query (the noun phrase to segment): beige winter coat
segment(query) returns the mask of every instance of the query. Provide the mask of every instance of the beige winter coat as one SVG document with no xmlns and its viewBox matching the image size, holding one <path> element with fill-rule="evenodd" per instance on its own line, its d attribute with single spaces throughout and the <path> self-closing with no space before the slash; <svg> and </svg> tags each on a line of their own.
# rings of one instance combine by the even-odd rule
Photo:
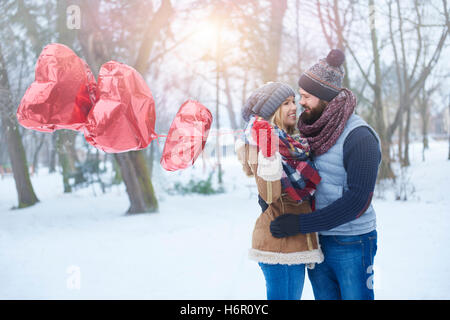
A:
<svg viewBox="0 0 450 320">
<path fill-rule="evenodd" d="M 255 224 L 252 239 L 252 247 L 249 251 L 249 257 L 259 262 L 274 264 L 310 264 L 322 262 L 324 258 L 318 240 L 317 233 L 303 234 L 282 238 L 277 238 L 273 237 L 270 231 L 270 223 L 277 217 L 286 213 L 300 214 L 312 212 L 309 201 L 305 201 L 299 204 L 291 198 L 288 194 L 283 192 L 280 179 L 273 181 L 267 181 L 261 178 L 258 174 L 258 158 L 257 147 L 246 145 L 241 142 L 236 144 L 236 153 L 245 173 L 249 176 L 254 176 L 256 181 L 258 192 L 262 199 L 268 204 L 268 208 L 260 215 Z"/>
</svg>

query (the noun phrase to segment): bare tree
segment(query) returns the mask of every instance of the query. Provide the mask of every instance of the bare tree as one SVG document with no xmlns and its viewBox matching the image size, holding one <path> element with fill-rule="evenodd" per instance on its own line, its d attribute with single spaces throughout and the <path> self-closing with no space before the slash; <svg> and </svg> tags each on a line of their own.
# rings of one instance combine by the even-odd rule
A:
<svg viewBox="0 0 450 320">
<path fill-rule="evenodd" d="M 405 144 L 409 144 L 410 118 L 410 112 L 411 106 L 419 91 L 435 66 L 438 60 L 449 31 L 448 22 L 441 25 L 442 32 L 433 50 L 423 65 L 419 62 L 424 60 L 423 45 L 420 31 L 423 26 L 418 22 L 413 29 L 418 39 L 415 57 L 410 65 L 411 60 L 407 53 L 403 22 L 402 18 L 398 18 L 398 25 L 393 28 L 392 1 L 389 1 L 389 11 L 388 16 L 390 44 L 393 52 L 399 90 L 399 104 L 394 113 L 393 120 L 389 122 L 388 111 L 383 101 L 383 78 L 381 60 L 381 50 L 386 48 L 387 41 L 380 43 L 376 26 L 376 18 L 377 8 L 373 0 L 368 0 L 369 16 L 368 15 L 371 43 L 371 66 L 374 72 L 374 76 L 370 76 L 369 71 L 365 70 L 354 49 L 355 45 L 344 39 L 345 46 L 350 53 L 369 88 L 372 92 L 372 105 L 374 112 L 376 129 L 380 136 L 382 147 L 382 163 L 379 176 L 380 179 L 395 178 L 391 165 L 390 147 L 392 143 L 392 138 L 397 128 L 404 131 L 401 135 L 406 139 Z M 416 2 L 415 10 L 417 17 L 421 17 L 418 3 Z M 405 115 L 407 120 L 406 127 L 402 128 L 402 120 Z M 398 1 L 397 12 L 397 16 L 401 16 L 401 8 Z M 408 158 L 408 152 L 406 148 L 402 158 Z M 445 0 L 442 7 L 447 11 Z"/>
<path fill-rule="evenodd" d="M 6 68 L 3 45 L 0 42 L 0 111 L 3 131 L 6 137 L 6 141 L 8 146 L 8 150 L 14 177 L 18 198 L 18 208 L 22 208 L 34 205 L 35 203 L 39 201 L 35 193 L 30 179 L 25 151 L 22 141 L 14 111 L 14 107 L 12 101 L 7 69 Z"/>
<path fill-rule="evenodd" d="M 390 137 L 387 133 L 382 96 L 382 78 L 380 56 L 380 50 L 378 36 L 376 26 L 375 6 L 373 0 L 368 0 L 369 12 L 369 22 L 371 45 L 371 52 L 372 64 L 374 71 L 374 79 L 372 80 L 369 75 L 368 71 L 364 70 L 361 63 L 357 57 L 352 45 L 344 38 L 344 42 L 347 49 L 350 53 L 355 62 L 358 69 L 361 73 L 365 81 L 368 85 L 372 92 L 373 97 L 372 102 L 372 108 L 374 109 L 375 117 L 375 128 L 381 139 L 382 159 L 379 175 L 379 179 L 396 178 L 391 167 L 390 144 Z"/>
<path fill-rule="evenodd" d="M 126 213 L 154 212 L 158 210 L 158 203 L 155 194 L 144 152 L 141 150 L 114 154 L 114 157 L 120 167 L 121 175 L 125 184 L 130 201 L 130 206 Z M 107 40 L 99 24 L 99 18 L 101 14 L 99 10 L 99 2 L 80 0 L 81 11 L 86 13 L 83 21 L 83 25 L 78 35 L 83 51 L 88 63 L 93 70 L 99 70 L 101 65 L 112 58 L 115 48 Z M 141 31 L 141 40 L 136 60 L 133 64 L 136 70 L 145 76 L 149 67 L 150 55 L 163 29 L 167 27 L 174 13 L 174 11 L 169 0 L 163 0 L 158 10 L 154 12 L 152 19 L 146 19 L 147 23 Z"/>
<path fill-rule="evenodd" d="M 0 54 L 0 110 L 3 134 L 5 135 L 6 142 L 18 196 L 18 208 L 22 208 L 34 205 L 38 200 L 32 185 L 29 174 L 28 164 L 22 138 L 16 116 L 13 98 L 13 94 L 10 83 L 10 77 L 6 63 L 8 62 L 7 53 L 10 48 L 18 44 L 23 48 L 22 44 L 19 39 L 14 38 L 14 33 L 13 24 L 24 28 L 27 33 L 28 29 L 27 26 L 34 23 L 35 19 L 27 15 L 28 13 L 24 8 L 23 1 L 14 2 L 12 1 L 5 1 L 0 4 L 3 14 L 3 18 L 0 18 L 1 33 Z M 35 26 L 34 32 L 28 34 L 29 38 L 29 42 L 33 48 L 39 47 L 40 43 L 39 27 Z M 4 43 L 9 43 L 6 48 Z M 22 19 L 24 15 L 26 19 Z"/>
<path fill-rule="evenodd" d="M 77 165 L 81 165 L 77 155 L 75 142 L 79 132 L 71 130 L 58 130 L 54 133 L 56 136 L 56 150 L 58 157 L 60 167 L 61 165 L 64 191 L 66 193 L 73 192 L 70 183 L 70 178 L 75 174 Z M 68 0 L 58 0 L 56 3 L 56 41 L 69 47 L 73 48 L 76 41 L 76 32 L 67 27 L 67 14 Z"/>
<path fill-rule="evenodd" d="M 401 154 L 402 165 L 407 167 L 410 163 L 409 158 L 409 136 L 411 124 L 411 107 L 413 103 L 438 61 L 449 32 L 448 22 L 444 23 L 441 28 L 439 40 L 433 50 L 431 56 L 427 59 L 428 45 L 423 36 L 423 6 L 416 0 L 414 2 L 414 7 L 415 17 L 412 30 L 416 36 L 413 42 L 411 36 L 406 30 L 404 17 L 407 16 L 404 12 L 404 8 L 400 5 L 400 1 L 396 0 L 396 8 L 397 16 L 394 17 L 392 11 L 392 1 L 388 1 L 389 15 L 389 29 L 391 44 L 393 50 L 399 91 L 399 105 L 392 124 L 388 127 L 388 135 L 392 136 L 397 126 L 403 129 L 402 122 L 403 117 L 406 116 L 406 126 L 403 131 L 405 144 L 403 156 Z M 408 46 L 406 42 L 406 36 L 408 36 L 408 43 L 414 43 L 416 47 L 413 61 L 408 57 Z M 443 1 L 443 10 L 447 12 L 446 1 Z M 398 23 L 394 28 L 393 23 L 394 19 L 398 19 Z M 400 134 L 398 139 L 402 140 L 402 134 Z"/>
<path fill-rule="evenodd" d="M 266 82 L 271 81 L 275 81 L 278 77 L 278 66 L 280 55 L 281 44 L 283 31 L 283 18 L 287 8 L 287 0 L 270 0 L 270 9 L 269 32 L 267 36 L 268 46 L 268 55 L 265 66 L 263 74 L 263 81 Z"/>
<path fill-rule="evenodd" d="M 435 91 L 439 88 L 439 83 L 430 88 L 426 89 L 424 84 L 421 89 L 416 100 L 416 106 L 421 118 L 421 124 L 422 142 L 423 146 L 422 151 L 422 160 L 425 161 L 425 151 L 429 148 L 428 131 L 428 126 L 430 118 L 430 109 L 432 102 L 431 97 Z"/>
<path fill-rule="evenodd" d="M 330 1 L 316 0 L 316 9 L 322 30 L 324 36 L 330 49 L 339 48 L 345 52 L 345 38 L 348 38 L 351 28 L 353 20 L 355 19 L 354 14 L 355 0 L 347 1 L 344 6 L 342 1 L 334 0 Z M 343 83 L 343 87 L 350 88 L 350 83 L 348 75 L 348 65 L 346 60 L 343 65 L 345 72 Z"/>
</svg>

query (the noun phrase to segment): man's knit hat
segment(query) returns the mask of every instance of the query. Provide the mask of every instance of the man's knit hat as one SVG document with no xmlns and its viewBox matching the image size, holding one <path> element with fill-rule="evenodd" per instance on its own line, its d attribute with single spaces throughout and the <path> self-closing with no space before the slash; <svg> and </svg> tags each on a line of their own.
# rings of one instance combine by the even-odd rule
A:
<svg viewBox="0 0 450 320">
<path fill-rule="evenodd" d="M 333 100 L 340 91 L 342 87 L 342 83 L 345 73 L 342 65 L 345 59 L 345 54 L 339 49 L 332 49 L 326 58 L 327 59 L 320 59 L 319 62 L 314 65 L 301 75 L 298 83 L 299 87 L 322 100 L 329 101 Z"/>
<path fill-rule="evenodd" d="M 255 114 L 260 116 L 267 120 L 273 115 L 278 108 L 287 98 L 291 96 L 295 97 L 295 93 L 293 89 L 288 85 L 280 82 L 268 82 L 259 88 L 255 90 L 247 100 L 242 110 L 242 116 L 246 122 L 248 122 L 251 114 Z"/>
</svg>

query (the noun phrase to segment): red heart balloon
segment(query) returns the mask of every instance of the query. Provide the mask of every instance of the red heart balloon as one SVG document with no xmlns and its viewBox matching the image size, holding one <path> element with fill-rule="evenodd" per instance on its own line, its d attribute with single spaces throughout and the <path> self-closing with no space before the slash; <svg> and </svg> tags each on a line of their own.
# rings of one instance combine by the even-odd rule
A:
<svg viewBox="0 0 450 320">
<path fill-rule="evenodd" d="M 54 43 L 46 46 L 43 50 L 38 59 L 35 70 L 35 81 L 30 85 L 22 99 L 16 114 L 19 123 L 26 128 L 46 132 L 52 132 L 58 129 L 82 130 L 88 114 L 95 101 L 96 81 L 91 71 L 85 62 L 80 58 L 69 48 L 61 44 Z"/>
<path fill-rule="evenodd" d="M 160 162 L 163 168 L 169 171 L 173 171 L 186 168 L 193 164 L 199 155 L 203 150 L 208 136 L 213 117 L 211 113 L 207 108 L 197 101 L 193 100 L 188 100 L 181 106 L 172 123 L 165 143 L 163 153 Z"/>
<path fill-rule="evenodd" d="M 155 103 L 151 92 L 144 80 L 138 72 L 130 66 L 115 61 L 111 61 L 106 63 L 101 67 L 98 78 L 98 100 L 88 115 L 84 131 L 85 138 L 89 143 L 97 148 L 109 153 L 117 153 L 143 149 L 147 147 L 151 141 L 158 137 L 154 131 L 155 123 Z"/>
</svg>

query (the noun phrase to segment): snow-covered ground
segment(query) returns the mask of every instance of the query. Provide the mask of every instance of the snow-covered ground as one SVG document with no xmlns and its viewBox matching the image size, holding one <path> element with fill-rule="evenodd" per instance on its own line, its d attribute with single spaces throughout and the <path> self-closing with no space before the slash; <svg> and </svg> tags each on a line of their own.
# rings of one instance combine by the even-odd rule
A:
<svg viewBox="0 0 450 320">
<path fill-rule="evenodd" d="M 159 213 L 124 216 L 129 204 L 124 186 L 117 186 L 104 195 L 97 188 L 95 196 L 91 187 L 69 194 L 63 194 L 61 175 L 41 172 L 31 179 L 40 202 L 31 208 L 18 210 L 9 210 L 18 203 L 12 176 L 0 180 L 0 299 L 252 299 L 265 299 L 265 285 L 263 276 L 257 264 L 247 258 L 247 251 L 250 246 L 252 229 L 259 212 L 253 180 L 242 173 L 240 166 L 233 157 L 224 163 L 226 193 L 212 196 L 171 196 L 161 190 L 167 181 L 187 181 L 191 176 L 204 177 L 201 158 L 191 169 L 173 173 L 155 170 L 155 184 L 160 206 Z M 450 163 L 447 159 L 447 142 L 431 142 L 431 148 L 426 154 L 427 162 L 421 162 L 421 144 L 413 144 L 411 152 L 412 165 L 408 172 L 408 201 L 394 201 L 394 190 L 377 191 L 383 198 L 374 199 L 374 206 L 377 212 L 379 241 L 374 270 L 375 295 L 377 299 L 450 299 Z M 307 279 L 302 299 L 313 299 L 311 287 Z"/>
</svg>

